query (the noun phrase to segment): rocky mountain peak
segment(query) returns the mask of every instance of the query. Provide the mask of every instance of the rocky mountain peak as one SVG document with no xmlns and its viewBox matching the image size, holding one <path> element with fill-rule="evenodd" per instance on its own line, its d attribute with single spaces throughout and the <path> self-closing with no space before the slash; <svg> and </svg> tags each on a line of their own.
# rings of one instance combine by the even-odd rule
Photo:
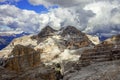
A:
<svg viewBox="0 0 120 80">
<path fill-rule="evenodd" d="M 40 33 L 38 35 L 39 39 L 40 38 L 48 36 L 52 36 L 55 31 L 56 33 L 56 30 L 55 30 L 49 26 L 46 26 L 46 27 L 42 29 Z"/>
<path fill-rule="evenodd" d="M 72 36 L 76 35 L 80 36 L 84 34 L 79 30 L 73 26 L 67 26 L 63 31 L 61 35 L 63 36 L 68 35 L 72 35 L 70 36 L 74 35 Z"/>
<path fill-rule="evenodd" d="M 64 29 L 63 30 L 61 34 L 62 37 L 65 42 L 65 46 L 66 44 L 67 48 L 72 49 L 77 49 L 83 47 L 87 47 L 92 45 L 92 42 L 90 41 L 85 33 L 83 33 L 79 30 L 73 26 L 68 26 Z"/>
</svg>

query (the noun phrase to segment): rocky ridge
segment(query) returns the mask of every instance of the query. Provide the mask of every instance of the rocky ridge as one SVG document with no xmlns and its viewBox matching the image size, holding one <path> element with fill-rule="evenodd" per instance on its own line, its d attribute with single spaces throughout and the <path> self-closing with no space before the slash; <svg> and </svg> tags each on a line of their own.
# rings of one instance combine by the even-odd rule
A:
<svg viewBox="0 0 120 80">
<path fill-rule="evenodd" d="M 1 67 L 0 68 L 3 72 L 0 73 L 1 74 L 0 78 L 3 80 L 7 79 L 14 80 L 60 80 L 59 76 L 63 74 L 63 80 L 108 80 L 112 79 L 119 80 L 120 67 L 119 63 L 120 55 L 120 39 L 119 35 L 113 37 L 99 44 L 98 45 L 99 41 L 97 37 L 92 37 L 83 33 L 74 27 L 73 26 L 69 26 L 60 30 L 60 31 L 53 30 L 51 27 L 47 26 L 37 35 L 32 35 L 26 36 L 19 38 L 13 40 L 6 48 L 1 51 L 0 50 L 1 57 L 0 59 L 2 63 L 0 63 Z M 57 66 L 56 70 L 56 66 L 53 65 L 57 63 L 59 63 L 61 67 Z M 57 70 L 59 70 L 60 71 L 56 73 Z M 113 76 L 115 77 L 110 77 Z"/>
<path fill-rule="evenodd" d="M 72 71 L 72 73 L 67 73 L 65 77 L 64 76 L 64 80 L 119 80 L 120 78 L 119 79 L 120 71 L 120 63 L 119 65 L 120 59 L 120 42 L 119 38 L 120 39 L 119 35 L 115 36 L 112 36 L 114 37 L 108 39 L 103 42 L 102 42 L 94 47 L 93 49 L 88 49 L 86 50 L 82 53 L 80 58 L 78 62 L 73 64 L 77 64 L 76 65 L 71 67 L 73 67 L 73 70 L 71 68 L 69 72 L 71 72 L 71 69 Z"/>
</svg>

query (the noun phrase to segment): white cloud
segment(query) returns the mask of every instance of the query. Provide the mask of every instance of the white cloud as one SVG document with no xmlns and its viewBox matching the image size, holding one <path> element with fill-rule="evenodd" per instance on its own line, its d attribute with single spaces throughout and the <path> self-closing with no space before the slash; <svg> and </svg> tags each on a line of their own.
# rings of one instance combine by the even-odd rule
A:
<svg viewBox="0 0 120 80">
<path fill-rule="evenodd" d="M 120 12 L 120 11 L 119 7 L 120 8 L 118 3 L 103 2 L 98 2 L 96 3 L 92 3 L 88 5 L 83 9 L 87 10 L 91 10 L 93 13 L 97 14 L 95 16 L 88 20 L 88 24 L 86 30 L 85 28 L 85 32 L 91 33 L 93 34 L 97 33 L 101 33 L 101 35 L 106 34 L 110 34 L 110 35 L 114 34 L 112 32 L 114 29 L 116 32 L 116 34 L 118 34 L 120 30 L 120 28 L 116 27 L 117 26 L 119 26 L 120 27 L 120 23 L 119 19 L 120 13 L 117 12 Z"/>
<path fill-rule="evenodd" d="M 20 30 L 31 33 L 35 33 L 40 31 L 41 29 L 42 28 L 48 25 L 49 25 L 53 28 L 58 30 L 59 29 L 62 27 L 69 25 L 78 26 L 81 24 L 77 22 L 76 23 L 77 16 L 73 14 L 73 12 L 68 9 L 59 8 L 55 9 L 51 9 L 48 13 L 44 14 L 39 14 L 33 11 L 23 10 L 20 9 L 12 5 L 1 5 L 0 8 L 0 25 L 2 26 L 6 25 L 4 26 L 7 26 L 12 29 L 17 30 L 19 29 Z"/>
<path fill-rule="evenodd" d="M 77 24 L 73 26 L 79 27 L 79 29 L 87 33 L 92 34 L 96 34 L 103 35 L 103 36 L 108 34 L 110 35 L 115 34 L 119 34 L 120 28 L 120 8 L 119 3 L 120 5 L 120 0 L 29 0 L 30 3 L 34 5 L 38 5 L 42 4 L 46 6 L 48 6 L 59 5 L 63 10 L 67 8 L 69 12 L 69 9 L 72 13 L 72 16 L 74 16 L 73 23 L 73 24 Z M 71 22 L 69 23 L 65 22 L 63 22 L 67 25 L 71 25 L 71 24 L 72 21 L 66 20 L 69 22 Z M 61 18 L 62 21 L 66 19 L 62 18 Z M 62 16 L 66 18 L 69 16 Z M 60 10 L 59 12 L 59 9 L 57 13 L 59 14 Z M 57 12 L 53 13 L 56 14 L 56 13 Z M 71 17 L 70 14 L 69 17 Z M 112 32 L 115 31 L 115 33 Z M 68 14 L 67 12 L 66 14 Z"/>
<path fill-rule="evenodd" d="M 0 25 L 5 25 L 11 28 L 11 29 L 18 30 L 18 29 L 23 31 L 28 32 L 34 33 L 38 32 L 44 27 L 47 25 L 49 25 L 53 28 L 55 29 L 59 29 L 66 26 L 71 25 L 76 27 L 82 31 L 83 31 L 90 34 L 106 36 L 110 36 L 114 34 L 120 34 L 120 8 L 119 3 L 120 5 L 120 0 L 112 0 L 114 1 L 108 0 L 29 0 L 30 3 L 34 5 L 38 5 L 43 4 L 47 6 L 48 6 L 56 4 L 60 6 L 61 7 L 49 10 L 49 12 L 44 14 L 39 14 L 33 11 L 26 10 L 22 10 L 14 6 L 10 5 L 1 5 L 0 8 Z"/>
<path fill-rule="evenodd" d="M 64 7 L 68 7 L 81 6 L 85 6 L 86 4 L 100 2 L 98 1 L 106 2 L 104 1 L 115 2 L 120 2 L 119 0 L 111 0 L 113 1 L 109 0 L 29 0 L 30 3 L 34 5 L 41 5 L 42 4 L 48 6 L 58 5 Z"/>
<path fill-rule="evenodd" d="M 40 19 L 38 19 L 39 15 L 33 11 L 23 10 L 19 10 L 21 9 L 14 7 L 16 6 L 10 5 L 1 5 L 0 8 L 0 25 L 3 26 L 1 25 L 5 26 L 3 25 L 10 27 L 12 29 L 17 30 L 18 28 L 26 32 L 35 32 L 37 28 L 35 27 L 39 26 L 38 20 Z"/>
</svg>

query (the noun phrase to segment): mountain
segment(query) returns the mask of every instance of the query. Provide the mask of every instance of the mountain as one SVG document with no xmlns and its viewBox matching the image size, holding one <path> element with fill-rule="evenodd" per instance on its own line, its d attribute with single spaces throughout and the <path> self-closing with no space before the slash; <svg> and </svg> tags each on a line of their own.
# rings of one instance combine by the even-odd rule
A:
<svg viewBox="0 0 120 80">
<path fill-rule="evenodd" d="M 63 45 L 66 45 L 67 48 L 72 49 L 78 49 L 82 47 L 86 47 L 93 46 L 92 42 L 90 41 L 85 33 L 83 33 L 79 30 L 72 26 L 69 26 L 67 27 L 62 31 L 60 35 L 61 35 L 63 40 L 64 40 L 65 44 Z"/>
<path fill-rule="evenodd" d="M 4 76 L 0 76 L 1 80 L 55 80 L 54 71 L 52 69 L 45 66 L 44 66 L 40 60 L 40 53 L 39 51 L 35 51 L 34 49 L 29 46 L 17 45 L 15 45 L 15 46 L 9 55 L 9 59 L 7 59 L 7 62 L 5 59 L 1 58 L 1 61 L 4 63 L 0 64 L 2 67 L 0 67 L 1 73 L 0 71 L 0 75 L 6 75 Z M 2 68 L 3 66 L 5 68 Z"/>
<path fill-rule="evenodd" d="M 120 33 L 119 35 L 115 35 L 110 38 L 106 39 L 102 44 L 107 44 L 105 45 L 110 44 L 120 44 Z"/>
<path fill-rule="evenodd" d="M 21 32 L 23 33 L 15 34 L 16 33 L 12 33 L 8 34 L 10 33 L 6 33 L 4 34 L 5 33 L 0 33 L 0 50 L 6 47 L 13 39 L 26 35 L 28 35 L 28 33 Z"/>
<path fill-rule="evenodd" d="M 0 37 L 0 49 L 4 48 L 6 45 L 7 44 L 8 44 L 5 39 Z"/>
<path fill-rule="evenodd" d="M 84 51 L 81 55 L 81 57 L 80 57 L 78 62 L 74 63 L 74 66 L 71 67 L 73 68 L 72 71 L 74 72 L 70 73 L 71 69 L 68 72 L 64 78 L 66 80 L 80 80 L 78 79 L 83 80 L 109 80 L 113 79 L 114 80 L 118 80 L 120 79 L 119 74 L 120 76 L 120 72 L 118 68 L 120 67 L 119 63 L 120 61 L 120 35 L 115 35 L 117 36 L 114 36 L 106 40 L 95 46 L 94 47 L 93 49 L 88 49 Z M 69 66 L 68 64 L 69 68 L 71 68 L 70 65 Z"/>
<path fill-rule="evenodd" d="M 0 45 L 4 45 L 6 42 L 3 38 L 0 38 Z"/>
<path fill-rule="evenodd" d="M 90 41 L 86 35 L 86 34 L 83 33 L 75 28 L 76 27 L 69 26 L 64 29 L 62 29 L 59 31 L 57 31 L 48 26 L 43 29 L 42 30 L 38 35 L 34 35 L 33 37 L 33 35 L 25 36 L 18 38 L 14 39 L 6 48 L 1 51 L 0 50 L 0 54 L 8 53 L 6 52 L 7 50 L 9 54 L 9 51 L 12 51 L 13 47 L 18 44 L 25 45 L 23 46 L 28 46 L 28 45 L 32 47 L 36 50 L 41 49 L 43 50 L 43 54 L 41 54 L 41 57 L 43 61 L 48 63 L 51 62 L 58 61 L 59 57 L 65 60 L 68 59 L 72 60 L 80 58 L 78 57 L 80 56 L 75 54 L 73 57 L 72 54 L 74 53 L 78 53 L 76 52 L 80 50 L 80 48 L 89 47 L 87 48 L 94 46 L 94 44 Z M 68 28 L 68 30 L 66 34 L 65 32 L 67 28 Z M 69 57 L 67 58 L 63 56 L 65 56 L 68 55 Z M 68 32 L 71 31 L 73 35 L 70 35 L 72 34 Z M 54 57 L 58 56 L 58 58 L 56 58 Z M 68 53 L 70 52 L 71 54 Z M 6 56 L 8 56 L 7 54 Z M 65 54 L 67 55 L 64 55 Z M 49 57 L 51 58 L 48 58 Z"/>
<path fill-rule="evenodd" d="M 13 39 L 9 45 L 0 51 L 0 62 L 1 60 L 0 69 L 1 70 L 0 75 L 6 75 L 4 76 L 0 76 L 1 80 L 11 80 L 9 79 L 18 80 L 46 80 L 61 80 L 59 79 L 66 80 L 111 80 L 111 79 L 115 80 L 119 80 L 120 70 L 119 71 L 120 65 L 119 66 L 120 58 L 120 39 L 119 35 L 114 36 L 102 42 L 100 42 L 98 37 L 86 34 L 77 29 L 73 26 L 68 26 L 59 30 L 55 30 L 53 29 L 49 26 L 48 26 L 44 28 L 36 35 L 25 35 L 25 36 Z"/>
<path fill-rule="evenodd" d="M 48 36 L 52 36 L 56 30 L 52 29 L 50 26 L 46 26 L 46 27 L 42 29 L 40 33 L 38 35 L 39 38 L 47 37 Z"/>
</svg>

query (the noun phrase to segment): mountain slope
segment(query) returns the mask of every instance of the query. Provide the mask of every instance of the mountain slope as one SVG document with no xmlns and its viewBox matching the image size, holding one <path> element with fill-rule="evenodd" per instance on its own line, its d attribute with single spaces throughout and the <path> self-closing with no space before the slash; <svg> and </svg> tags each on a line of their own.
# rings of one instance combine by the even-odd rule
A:
<svg viewBox="0 0 120 80">
<path fill-rule="evenodd" d="M 61 74 L 63 76 L 63 80 L 114 80 L 118 80 L 120 79 L 119 75 L 120 75 L 120 36 L 118 35 L 108 39 L 100 43 L 98 37 L 93 37 L 89 35 L 83 33 L 72 26 L 68 26 L 68 27 L 62 29 L 58 31 L 54 30 L 50 27 L 46 27 L 37 35 L 33 35 L 25 36 L 18 38 L 14 39 L 7 47 L 0 51 L 0 60 L 3 64 L 0 64 L 0 71 L 1 69 L 0 75 L 7 75 L 5 76 L 0 76 L 2 80 L 8 79 L 19 80 L 47 80 L 57 80 L 58 77 L 60 79 Z"/>
<path fill-rule="evenodd" d="M 64 80 L 118 80 L 120 79 L 119 74 L 120 76 L 120 63 L 119 65 L 120 59 L 120 40 L 119 42 L 120 38 L 119 35 L 115 35 L 117 36 L 114 36 L 110 38 L 95 46 L 94 47 L 93 49 L 88 49 L 86 50 L 82 53 L 80 58 L 78 62 L 73 64 L 75 65 L 68 68 L 73 68 L 67 71 L 69 72 L 67 72 L 65 78 L 64 76 Z"/>
<path fill-rule="evenodd" d="M 80 58 L 76 56 L 80 56 L 80 55 L 73 54 L 80 50 L 80 48 L 89 47 L 95 46 L 93 44 L 86 35 L 86 34 L 83 33 L 74 27 L 73 26 L 69 26 L 64 29 L 64 28 L 59 31 L 57 31 L 48 26 L 43 29 L 42 30 L 39 34 L 34 36 L 30 35 L 31 36 L 26 36 L 15 39 L 11 42 L 9 46 L 7 46 L 4 50 L 0 51 L 0 54 L 4 54 L 7 56 L 5 57 L 9 56 L 5 54 L 8 54 L 13 50 L 11 49 L 13 49 L 15 45 L 20 44 L 26 46 L 30 46 L 34 48 L 36 50 L 42 49 L 43 50 L 43 54 L 41 54 L 42 60 L 46 62 L 51 62 L 51 60 L 56 61 L 56 60 L 60 58 L 59 57 L 63 59 L 64 54 L 69 55 L 70 59 L 69 57 L 68 59 L 74 60 L 75 57 L 76 60 Z M 57 55 L 58 57 L 58 58 L 56 57 Z M 64 59 L 66 59 L 65 56 Z M 74 57 L 72 56 L 74 55 Z M 60 57 L 61 56 L 63 57 Z M 51 58 L 48 58 L 49 57 Z"/>
</svg>

